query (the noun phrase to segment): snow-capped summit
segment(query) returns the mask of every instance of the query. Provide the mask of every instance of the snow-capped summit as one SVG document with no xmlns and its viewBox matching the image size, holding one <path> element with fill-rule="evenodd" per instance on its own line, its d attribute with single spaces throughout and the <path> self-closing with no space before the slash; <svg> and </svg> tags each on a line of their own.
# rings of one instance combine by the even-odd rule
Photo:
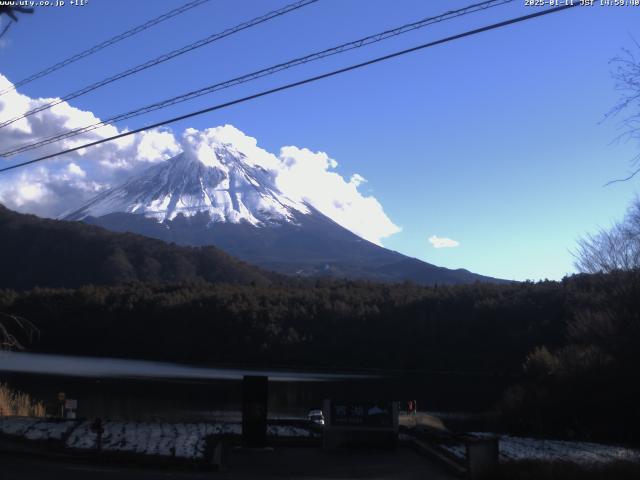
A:
<svg viewBox="0 0 640 480">
<path fill-rule="evenodd" d="M 183 152 L 171 159 L 154 166 L 117 187 L 104 192 L 70 214 L 65 215 L 65 219 L 82 220 L 88 217 L 99 217 L 114 213 L 140 214 L 161 222 L 173 220 L 181 214 L 187 218 L 202 213 L 208 214 L 212 222 L 239 223 L 245 221 L 254 226 L 293 221 L 295 213 L 306 214 L 310 211 L 304 203 L 291 200 L 282 194 L 275 185 L 273 174 L 250 159 L 231 144 L 218 142 L 212 144 L 187 135 L 183 144 Z"/>
</svg>

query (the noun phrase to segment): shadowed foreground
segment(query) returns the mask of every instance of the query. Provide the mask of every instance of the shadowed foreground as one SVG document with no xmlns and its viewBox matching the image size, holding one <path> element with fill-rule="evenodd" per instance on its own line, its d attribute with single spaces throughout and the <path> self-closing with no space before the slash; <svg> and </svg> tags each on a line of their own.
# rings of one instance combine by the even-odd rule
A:
<svg viewBox="0 0 640 480">
<path fill-rule="evenodd" d="M 335 479 L 364 478 L 410 480 L 446 480 L 455 478 L 428 459 L 406 448 L 401 448 L 395 452 L 367 452 L 353 451 L 328 453 L 316 448 L 304 448 L 278 448 L 270 452 L 256 452 L 236 451 L 230 452 L 228 465 L 220 472 L 180 470 L 167 468 L 151 469 L 133 466 L 127 467 L 52 460 L 10 454 L 0 453 L 0 461 L 2 465 L 1 479 L 39 480 L 45 478 L 63 478 L 67 480 L 83 480 L 89 477 L 93 480 L 115 479 L 120 480 L 181 479 L 201 479 L 208 478 L 231 479 L 282 478 Z"/>
</svg>

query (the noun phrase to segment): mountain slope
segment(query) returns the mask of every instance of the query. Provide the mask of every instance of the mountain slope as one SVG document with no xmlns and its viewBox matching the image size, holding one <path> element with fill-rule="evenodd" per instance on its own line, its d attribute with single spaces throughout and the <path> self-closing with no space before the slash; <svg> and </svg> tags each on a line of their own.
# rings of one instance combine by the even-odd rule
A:
<svg viewBox="0 0 640 480">
<path fill-rule="evenodd" d="M 277 277 L 232 258 L 214 247 L 193 248 L 176 246 L 138 235 L 115 233 L 83 223 L 41 219 L 35 216 L 16 213 L 0 205 L 0 263 L 3 273 L 0 277 L 0 288 L 27 289 L 38 286 L 47 287 L 76 287 L 89 284 L 115 284 L 137 281 L 156 283 L 176 283 L 200 281 L 252 284 L 269 284 Z"/>
<path fill-rule="evenodd" d="M 213 245 L 238 258 L 266 269 L 290 275 L 307 276 L 326 276 L 387 282 L 413 281 L 420 284 L 448 284 L 471 283 L 478 281 L 499 281 L 494 279 L 474 274 L 466 270 L 453 270 L 435 266 L 380 247 L 357 236 L 320 214 L 296 216 L 296 223 L 286 223 L 268 228 L 257 227 L 246 223 L 210 223 L 209 217 L 204 214 L 186 218 L 181 216 L 171 221 L 160 222 L 140 215 L 121 213 L 112 213 L 99 218 L 86 217 L 85 222 L 119 232 L 132 232 L 178 244 L 196 246 Z"/>
<path fill-rule="evenodd" d="M 68 220 L 78 220 L 120 232 L 133 232 L 182 245 L 197 246 L 213 245 L 240 259 L 277 272 L 302 276 L 321 275 L 389 282 L 414 281 L 421 284 L 453 284 L 498 280 L 474 274 L 466 270 L 453 270 L 435 266 L 381 247 L 359 237 L 306 203 L 289 199 L 279 191 L 270 172 L 254 162 L 230 144 L 219 143 L 190 149 L 135 176 L 122 185 L 102 193 L 81 207 L 63 216 Z"/>
</svg>

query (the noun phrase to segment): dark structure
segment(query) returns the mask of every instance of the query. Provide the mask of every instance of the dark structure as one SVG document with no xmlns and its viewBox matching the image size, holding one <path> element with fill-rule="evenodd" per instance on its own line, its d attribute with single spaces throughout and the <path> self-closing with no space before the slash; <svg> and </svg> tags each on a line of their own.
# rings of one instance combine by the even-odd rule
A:
<svg viewBox="0 0 640 480">
<path fill-rule="evenodd" d="M 324 411 L 327 416 L 323 433 L 323 447 L 328 450 L 343 447 L 387 449 L 393 450 L 397 448 L 398 434 L 398 409 L 397 402 L 387 401 L 347 401 L 326 399 L 324 403 Z"/>
<path fill-rule="evenodd" d="M 244 447 L 253 448 L 266 448 L 267 418 L 268 384 L 268 377 L 264 376 L 244 376 L 242 388 L 243 394 L 242 417 L 242 443 Z"/>
</svg>

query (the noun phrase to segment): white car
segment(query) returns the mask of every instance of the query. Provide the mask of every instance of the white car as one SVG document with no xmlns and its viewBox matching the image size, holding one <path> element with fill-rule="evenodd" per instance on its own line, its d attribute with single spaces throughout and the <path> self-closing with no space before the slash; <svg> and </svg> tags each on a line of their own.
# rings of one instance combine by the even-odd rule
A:
<svg viewBox="0 0 640 480">
<path fill-rule="evenodd" d="M 324 417 L 322 410 L 310 410 L 308 414 L 308 420 L 313 424 L 319 426 L 324 426 L 325 422 Z"/>
</svg>

